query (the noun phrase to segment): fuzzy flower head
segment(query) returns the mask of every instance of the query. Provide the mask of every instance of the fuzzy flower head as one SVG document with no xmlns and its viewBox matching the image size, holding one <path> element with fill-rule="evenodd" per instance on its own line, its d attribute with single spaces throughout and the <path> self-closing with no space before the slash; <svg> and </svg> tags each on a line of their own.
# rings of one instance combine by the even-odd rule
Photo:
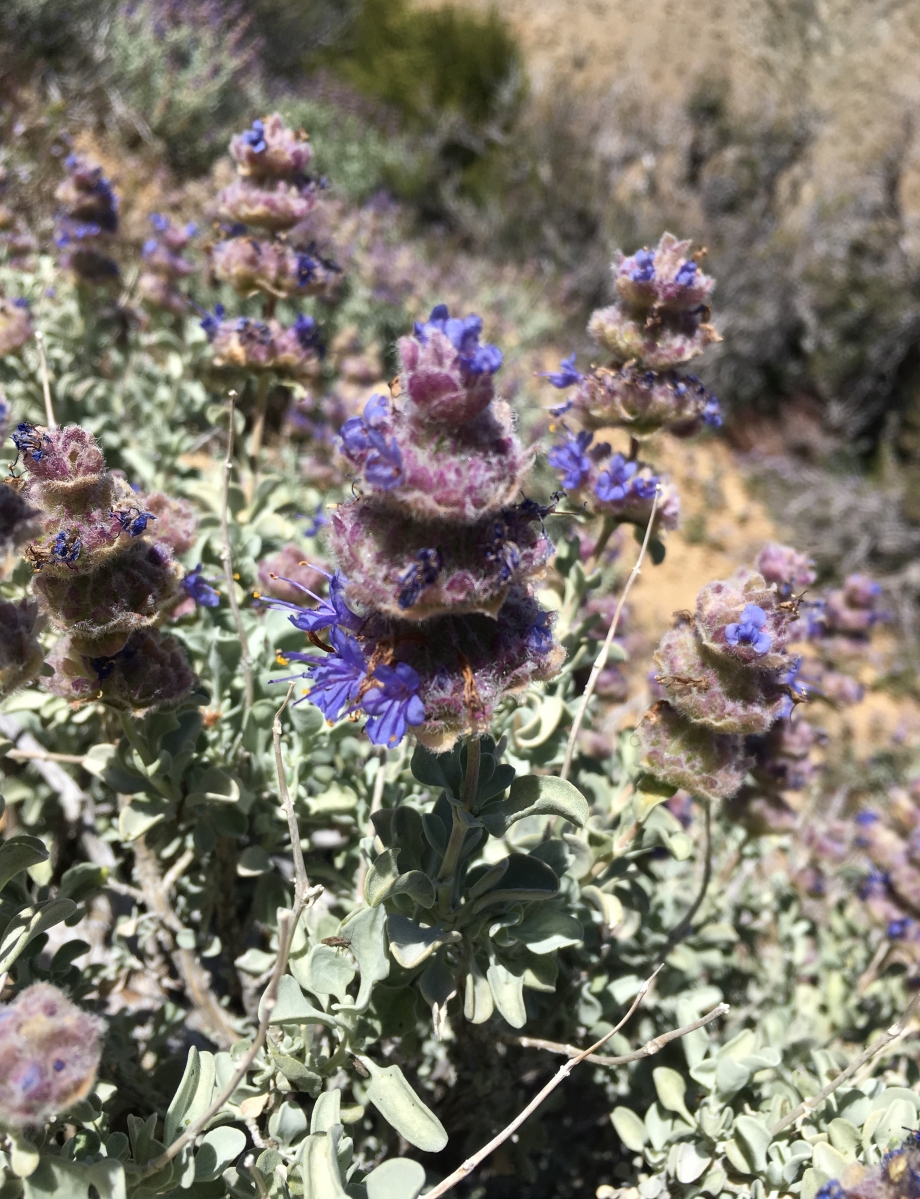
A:
<svg viewBox="0 0 920 1199">
<path fill-rule="evenodd" d="M 779 606 L 775 590 L 766 586 L 762 575 L 742 569 L 731 579 L 712 583 L 703 588 L 697 597 L 696 628 L 704 644 L 712 652 L 761 669 L 778 669 L 788 665 L 784 651 L 792 616 L 791 610 Z"/>
<path fill-rule="evenodd" d="M 812 586 L 817 578 L 813 561 L 806 555 L 798 552 L 794 548 L 776 543 L 768 543 L 761 551 L 756 560 L 756 567 L 768 584 L 774 584 L 781 599 L 787 599 L 794 593 Z"/>
<path fill-rule="evenodd" d="M 62 251 L 61 266 L 73 271 L 79 281 L 94 284 L 118 281 L 119 267 L 104 251 L 105 245 L 118 230 L 118 200 L 102 170 L 76 155 L 70 155 L 64 163 L 69 177 L 56 189 L 55 196 L 61 206 L 57 215 L 55 243 Z"/>
<path fill-rule="evenodd" d="M 300 316 L 293 326 L 285 328 L 274 319 L 262 321 L 247 317 L 225 319 L 219 305 L 214 315 L 207 314 L 200 322 L 212 345 L 212 365 L 221 370 L 242 370 L 249 373 L 272 372 L 280 376 L 304 382 L 314 378 L 320 371 L 315 326 L 311 318 Z"/>
<path fill-rule="evenodd" d="M 36 983 L 22 991 L 12 1003 L 0 1006 L 0 1124 L 13 1128 L 42 1123 L 63 1112 L 92 1090 L 99 1064 L 104 1023 L 75 1006 L 58 987 L 45 983 Z"/>
<path fill-rule="evenodd" d="M 245 178 L 235 180 L 221 192 L 218 203 L 218 215 L 232 226 L 241 225 L 252 226 L 271 232 L 283 232 L 291 229 L 307 218 L 317 203 L 315 186 L 304 183 L 289 183 L 284 180 L 261 181 Z"/>
<path fill-rule="evenodd" d="M 691 241 L 679 241 L 671 233 L 664 233 L 654 251 L 645 247 L 628 256 L 621 253 L 613 269 L 615 283 L 618 293 L 627 304 L 643 309 L 652 308 L 670 310 L 694 309 L 707 304 L 716 281 L 703 273 L 691 253 Z"/>
<path fill-rule="evenodd" d="M 582 376 L 566 407 L 588 427 L 622 427 L 640 441 L 664 429 L 679 437 L 694 436 L 706 427 L 718 428 L 722 422 L 718 401 L 695 376 L 686 376 L 667 369 L 653 369 L 650 364 L 643 368 L 631 363 L 621 366 L 599 367 Z"/>
<path fill-rule="evenodd" d="M 215 245 L 211 252 L 212 268 L 216 278 L 228 284 L 241 296 L 249 296 L 260 292 L 278 298 L 323 294 L 336 279 L 337 272 L 316 256 L 293 248 L 285 242 L 261 241 L 248 237 L 232 237 Z"/>
<path fill-rule="evenodd" d="M 97 699 L 118 710 L 137 713 L 176 708 L 183 704 L 199 682 L 188 662 L 183 649 L 175 639 L 148 627 L 133 632 L 115 654 L 88 654 L 70 638 L 61 638 L 48 659 L 54 673 L 44 684 L 51 693 L 78 703 Z"/>
<path fill-rule="evenodd" d="M 482 330 L 482 319 L 474 315 L 463 318 L 451 318 L 446 305 L 440 304 L 433 309 L 428 321 L 416 323 L 414 336 L 400 339 L 399 350 L 403 367 L 403 386 L 414 406 L 413 413 L 419 420 L 460 426 L 490 406 L 494 395 L 493 377 L 502 365 L 503 355 L 495 345 L 480 343 L 479 336 Z"/>
<path fill-rule="evenodd" d="M 303 130 L 290 130 L 279 113 L 267 117 L 254 120 L 251 127 L 231 139 L 230 150 L 241 176 L 257 179 L 296 179 L 304 175 L 314 152 Z"/>
</svg>

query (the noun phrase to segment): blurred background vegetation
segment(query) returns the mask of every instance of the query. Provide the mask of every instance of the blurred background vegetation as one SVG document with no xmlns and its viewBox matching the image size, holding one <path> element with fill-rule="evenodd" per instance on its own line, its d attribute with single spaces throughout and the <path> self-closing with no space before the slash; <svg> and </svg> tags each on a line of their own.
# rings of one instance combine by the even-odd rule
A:
<svg viewBox="0 0 920 1199">
<path fill-rule="evenodd" d="M 24 94 L 49 127 L 93 128 L 184 183 L 212 169 L 234 127 L 273 106 L 312 132 L 320 166 L 343 197 L 360 201 L 384 190 L 405 205 L 420 224 L 493 261 L 521 261 L 565 284 L 568 302 L 559 317 L 559 342 L 590 352 L 579 339 L 586 311 L 606 295 L 611 249 L 651 241 L 669 226 L 707 246 L 709 268 L 720 280 L 718 304 L 724 341 L 707 374 L 735 420 L 735 441 L 745 452 L 792 453 L 819 465 L 896 472 L 904 513 L 920 519 L 920 90 L 910 67 L 920 49 L 920 9 L 909 2 L 820 4 L 815 0 L 760 0 L 749 6 L 607 0 L 576 6 L 565 0 L 509 0 L 500 9 L 476 0 L 447 4 L 414 0 L 6 0 L 0 8 L 0 87 L 7 114 L 1 136 L 11 139 Z"/>
</svg>

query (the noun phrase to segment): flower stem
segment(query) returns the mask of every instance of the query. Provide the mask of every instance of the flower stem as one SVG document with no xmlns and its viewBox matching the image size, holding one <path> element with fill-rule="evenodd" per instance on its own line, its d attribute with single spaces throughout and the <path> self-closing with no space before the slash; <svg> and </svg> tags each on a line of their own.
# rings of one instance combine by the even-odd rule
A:
<svg viewBox="0 0 920 1199">
<path fill-rule="evenodd" d="M 461 821 L 457 807 L 452 807 L 452 827 L 449 840 L 439 873 L 438 907 L 441 914 L 446 916 L 453 894 L 456 874 L 464 841 L 467 833 L 467 825 Z M 478 788 L 481 754 L 481 742 L 478 735 L 470 734 L 467 739 L 467 763 L 463 781 L 462 804 L 464 810 L 471 813 Z"/>
</svg>

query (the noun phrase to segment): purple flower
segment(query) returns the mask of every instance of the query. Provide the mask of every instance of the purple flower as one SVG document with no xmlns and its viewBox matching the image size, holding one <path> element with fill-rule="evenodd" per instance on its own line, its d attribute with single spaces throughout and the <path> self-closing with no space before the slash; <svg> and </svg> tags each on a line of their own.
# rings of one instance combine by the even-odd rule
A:
<svg viewBox="0 0 920 1199">
<path fill-rule="evenodd" d="M 702 418 L 704 425 L 713 428 L 718 428 L 722 426 L 723 422 L 719 401 L 715 396 L 710 396 L 704 406 L 702 414 Z"/>
<path fill-rule="evenodd" d="M 757 655 L 766 654 L 771 648 L 773 639 L 770 633 L 762 631 L 767 619 L 765 611 L 757 605 L 747 604 L 742 611 L 740 621 L 725 626 L 725 639 L 728 644 L 736 646 L 743 643 L 751 645 Z"/>
<path fill-rule="evenodd" d="M 579 487 L 590 469 L 590 461 L 585 451 L 593 439 L 593 434 L 589 431 L 580 431 L 574 439 L 570 436 L 565 444 L 553 447 L 548 454 L 548 462 L 562 473 L 562 483 L 564 487 L 573 490 Z"/>
<path fill-rule="evenodd" d="M 687 260 L 681 266 L 677 272 L 674 280 L 681 286 L 691 286 L 695 283 L 698 268 L 696 262 L 692 260 Z"/>
<path fill-rule="evenodd" d="M 315 349 L 321 358 L 325 351 L 320 345 L 319 334 L 319 329 L 314 318 L 304 314 L 298 314 L 293 327 L 293 331 L 302 349 L 306 350 Z"/>
<path fill-rule="evenodd" d="M 439 575 L 442 565 L 441 553 L 435 548 L 424 548 L 416 554 L 417 561 L 409 566 L 399 577 L 401 588 L 398 598 L 399 606 L 404 609 L 412 607 L 418 599 L 422 591 L 433 584 Z"/>
<path fill-rule="evenodd" d="M 863 809 L 856 815 L 855 820 L 856 824 L 862 827 L 868 827 L 876 823 L 880 818 L 877 812 L 867 809 Z"/>
<path fill-rule="evenodd" d="M 218 606 L 220 601 L 219 594 L 202 575 L 204 565 L 200 563 L 182 579 L 182 584 L 184 589 L 197 605 L 213 608 Z"/>
<path fill-rule="evenodd" d="M 224 306 L 216 303 L 213 315 L 206 312 L 203 318 L 200 322 L 200 326 L 206 334 L 209 341 L 213 340 L 226 313 Z"/>
<path fill-rule="evenodd" d="M 358 455 L 367 453 L 364 469 L 366 480 L 372 486 L 387 490 L 401 481 L 403 467 L 401 450 L 395 440 L 388 441 L 380 429 L 387 421 L 389 414 L 388 404 L 383 396 L 375 395 L 366 403 L 363 417 L 348 418 L 340 430 L 345 454 Z"/>
<path fill-rule="evenodd" d="M 367 673 L 367 660 L 357 640 L 341 628 L 334 628 L 329 639 L 337 652 L 333 655 L 327 655 L 311 665 L 313 685 L 306 697 L 322 711 L 327 720 L 335 720 L 345 707 L 354 702 Z"/>
<path fill-rule="evenodd" d="M 639 494 L 636 484 L 649 482 L 633 479 L 639 466 L 633 461 L 629 461 L 621 454 L 617 453 L 610 458 L 608 466 L 598 477 L 594 489 L 599 499 L 604 502 L 617 502 L 625 500 L 632 490 Z M 652 483 L 652 494 L 654 492 L 655 479 Z"/>
<path fill-rule="evenodd" d="M 540 611 L 533 623 L 526 630 L 526 644 L 535 654 L 545 654 L 553 648 L 553 636 L 551 626 L 551 614 L 547 611 Z"/>
<path fill-rule="evenodd" d="M 548 379 L 551 385 L 558 389 L 564 389 L 582 381 L 584 376 L 575 367 L 576 354 L 574 352 L 567 358 L 562 358 L 558 372 L 542 372 L 540 376 Z"/>
<path fill-rule="evenodd" d="M 302 632 L 314 633 L 327 629 L 346 629 L 357 632 L 363 624 L 363 619 L 348 608 L 343 595 L 344 578 L 337 570 L 329 579 L 329 599 L 323 599 L 298 582 L 279 576 L 284 581 L 317 601 L 318 607 L 307 608 L 289 601 L 259 596 L 265 606 L 273 609 L 290 611 L 289 622 Z"/>
<path fill-rule="evenodd" d="M 159 213 L 152 213 L 150 217 L 151 223 L 157 232 L 163 232 L 169 227 L 169 219 L 161 214 Z"/>
<path fill-rule="evenodd" d="M 321 528 L 326 527 L 329 523 L 329 519 L 324 515 L 322 502 L 320 502 L 315 512 L 304 529 L 304 536 L 311 538 L 315 537 Z"/>
<path fill-rule="evenodd" d="M 912 921 L 907 916 L 890 920 L 887 926 L 887 935 L 890 939 L 895 940 L 904 938 L 909 931 Z"/>
<path fill-rule="evenodd" d="M 495 374 L 502 365 L 503 359 L 502 351 L 492 344 L 481 345 L 478 339 L 484 325 L 480 316 L 472 314 L 464 318 L 451 318 L 446 304 L 441 304 L 432 309 L 428 322 L 415 322 L 415 335 L 424 345 L 432 332 L 437 331 L 445 335 L 460 355 L 462 366 L 468 375 Z"/>
<path fill-rule="evenodd" d="M 157 520 L 156 516 L 148 512 L 144 512 L 137 508 L 131 508 L 126 511 L 113 511 L 109 514 L 119 521 L 124 532 L 130 537 L 138 536 L 145 531 L 149 520 Z"/>
<path fill-rule="evenodd" d="M 53 560 L 60 563 L 69 565 L 75 563 L 79 558 L 82 548 L 82 541 L 72 534 L 62 530 L 56 534 L 50 553 Z"/>
<path fill-rule="evenodd" d="M 253 121 L 251 128 L 244 131 L 240 136 L 241 141 L 255 153 L 262 153 L 266 148 L 266 142 L 264 137 L 265 129 L 264 123 L 260 118 Z"/>
<path fill-rule="evenodd" d="M 655 279 L 654 252 L 647 249 L 640 249 L 633 256 L 634 267 L 630 272 L 630 279 L 635 282 L 649 282 Z"/>
<path fill-rule="evenodd" d="M 395 666 L 379 665 L 373 674 L 374 686 L 363 696 L 362 705 L 369 717 L 366 729 L 369 738 L 374 745 L 396 746 L 406 734 L 408 726 L 421 724 L 425 718 L 425 708 L 418 694 L 421 679 L 417 672 L 406 663 L 399 662 Z"/>
<path fill-rule="evenodd" d="M 887 872 L 883 872 L 873 865 L 868 876 L 864 879 L 859 888 L 858 893 L 860 899 L 864 900 L 886 892 L 890 882 L 890 878 Z"/>
</svg>

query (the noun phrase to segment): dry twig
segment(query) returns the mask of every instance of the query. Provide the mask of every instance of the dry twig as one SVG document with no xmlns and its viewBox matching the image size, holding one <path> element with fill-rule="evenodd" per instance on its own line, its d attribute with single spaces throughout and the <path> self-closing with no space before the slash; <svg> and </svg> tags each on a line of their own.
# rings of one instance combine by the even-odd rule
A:
<svg viewBox="0 0 920 1199">
<path fill-rule="evenodd" d="M 631 1006 L 618 1024 L 588 1049 L 576 1052 L 576 1056 L 561 1066 L 555 1075 L 511 1122 L 495 1137 L 479 1150 L 439 1184 L 426 1194 L 425 1199 L 436 1199 L 447 1192 L 464 1179 L 488 1156 L 509 1138 L 569 1075 L 577 1064 L 587 1059 L 626 1024 L 645 997 L 662 967 L 660 965 L 642 985 Z"/>
<path fill-rule="evenodd" d="M 568 778 L 579 733 L 598 679 L 606 664 L 611 645 L 615 636 L 625 601 L 633 585 L 641 572 L 641 567 L 650 539 L 661 489 L 659 484 L 656 488 L 649 520 L 637 559 L 621 594 L 605 639 L 593 665 L 586 687 L 580 701 L 569 737 L 560 777 L 564 780 Z"/>
</svg>

